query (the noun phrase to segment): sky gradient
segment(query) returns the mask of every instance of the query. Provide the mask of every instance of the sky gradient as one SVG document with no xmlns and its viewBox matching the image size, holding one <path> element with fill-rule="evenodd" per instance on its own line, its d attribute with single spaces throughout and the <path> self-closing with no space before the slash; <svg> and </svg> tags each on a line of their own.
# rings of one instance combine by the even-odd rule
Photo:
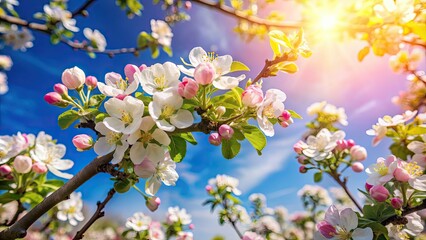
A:
<svg viewBox="0 0 426 240">
<path fill-rule="evenodd" d="M 196 147 L 189 145 L 186 159 L 176 167 L 180 177 L 175 188 L 162 186 L 158 194 L 163 203 L 154 215 L 161 219 L 169 206 L 178 205 L 187 209 L 193 217 L 195 239 L 208 239 L 219 233 L 230 240 L 238 238 L 229 226 L 219 227 L 215 214 L 210 214 L 209 208 L 200 206 L 206 197 L 204 187 L 208 180 L 218 174 L 227 174 L 239 178 L 244 202 L 251 193 L 261 192 L 266 195 L 270 206 L 284 205 L 293 212 L 303 209 L 296 192 L 306 184 L 313 184 L 312 173 L 301 175 L 291 147 L 305 131 L 304 125 L 310 120 L 305 111 L 310 104 L 323 100 L 346 109 L 350 126 L 343 128 L 349 137 L 367 148 L 369 156 L 364 163 L 368 166 L 380 156 L 388 155 L 387 140 L 376 147 L 371 147 L 371 138 L 364 133 L 376 122 L 378 117 L 400 113 L 400 109 L 391 103 L 391 98 L 406 86 L 405 76 L 393 74 L 388 66 L 388 57 L 367 56 L 361 64 L 357 59 L 357 51 L 364 47 L 364 43 L 353 41 L 338 42 L 327 40 L 311 46 L 313 53 L 311 58 L 297 61 L 300 71 L 294 75 L 282 74 L 264 81 L 264 89 L 279 88 L 287 94 L 286 107 L 296 110 L 305 120 L 298 120 L 287 129 L 276 128 L 276 136 L 270 138 L 262 156 L 258 156 L 255 150 L 246 142 L 242 145 L 242 153 L 230 161 L 223 159 L 219 148 L 208 144 L 206 135 L 194 134 L 199 143 Z M 123 68 L 127 63 L 148 65 L 169 61 L 180 63 L 179 57 L 186 59 L 192 47 L 200 46 L 207 50 L 216 49 L 219 55 L 231 54 L 235 60 L 243 62 L 253 70 L 248 75 L 253 78 L 263 66 L 264 60 L 273 56 L 266 39 L 244 43 L 232 30 L 235 20 L 194 4 L 189 12 L 192 21 L 177 24 L 173 28 L 174 36 L 172 46 L 174 55 L 170 59 L 163 51 L 158 59 L 153 60 L 147 52 L 137 58 L 131 55 L 122 55 L 112 58 L 100 56 L 93 60 L 84 53 L 75 51 L 64 45 L 51 46 L 46 35 L 33 32 L 35 38 L 34 47 L 25 52 L 18 52 L 5 47 L 0 53 L 10 55 L 15 65 L 7 72 L 10 92 L 0 97 L 0 135 L 14 134 L 18 131 L 35 134 L 40 131 L 45 131 L 67 147 L 66 158 L 74 160 L 75 165 L 69 172 L 76 173 L 96 156 L 93 151 L 78 153 L 70 141 L 75 134 L 91 132 L 85 130 L 69 129 L 61 132 L 56 120 L 62 109 L 51 106 L 43 101 L 44 94 L 52 90 L 53 85 L 61 81 L 60 77 L 63 70 L 77 65 L 89 75 L 93 75 L 103 82 L 105 73 L 113 71 L 123 74 Z M 115 5 L 114 1 L 99 1 L 92 5 L 89 18 L 76 18 L 79 28 L 89 27 L 98 29 L 107 37 L 108 48 L 133 46 L 140 31 L 150 32 L 149 20 L 165 17 L 159 7 L 144 2 L 145 10 L 141 16 L 130 20 Z M 127 193 L 116 196 L 107 207 L 106 216 L 124 220 L 137 211 L 147 212 L 143 199 L 136 191 L 132 190 Z M 112 184 L 107 175 L 99 175 L 79 188 L 90 212 L 94 211 L 96 201 L 103 199 Z M 17 10 L 23 18 L 30 19 L 35 11 L 42 11 L 42 1 L 22 1 Z M 355 174 L 348 171 L 350 188 L 354 191 L 363 186 L 366 178 L 366 173 Z M 327 176 L 320 185 L 328 187 L 338 186 Z M 76 9 L 82 1 L 70 1 L 70 9 Z M 83 34 L 79 31 L 76 38 L 83 39 Z M 277 9 L 286 11 L 284 4 Z M 423 70 L 426 63 L 422 62 Z"/>
</svg>

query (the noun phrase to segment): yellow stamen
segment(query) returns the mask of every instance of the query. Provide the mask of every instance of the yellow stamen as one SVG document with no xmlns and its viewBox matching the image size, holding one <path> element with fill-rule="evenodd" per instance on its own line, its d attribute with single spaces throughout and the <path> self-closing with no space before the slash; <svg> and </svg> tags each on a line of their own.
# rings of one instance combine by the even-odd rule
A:
<svg viewBox="0 0 426 240">
<path fill-rule="evenodd" d="M 385 162 L 381 162 L 376 164 L 376 168 L 373 169 L 382 176 L 384 176 L 388 174 L 388 167 L 383 163 Z"/>
</svg>

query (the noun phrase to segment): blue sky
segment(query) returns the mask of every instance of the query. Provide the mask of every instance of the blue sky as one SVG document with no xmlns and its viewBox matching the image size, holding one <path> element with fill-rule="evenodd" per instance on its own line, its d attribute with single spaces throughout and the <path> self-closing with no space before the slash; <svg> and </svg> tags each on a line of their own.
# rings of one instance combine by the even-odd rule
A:
<svg viewBox="0 0 426 240">
<path fill-rule="evenodd" d="M 366 146 L 370 155 L 364 163 L 369 166 L 377 157 L 388 155 L 386 141 L 375 148 L 371 147 L 371 138 L 364 133 L 383 115 L 400 113 L 399 109 L 389 100 L 407 85 L 403 76 L 393 74 L 388 66 L 388 57 L 367 56 L 363 63 L 359 63 L 356 58 L 357 51 L 363 47 L 363 43 L 348 40 L 344 42 L 324 41 L 312 46 L 313 54 L 312 58 L 299 60 L 300 72 L 293 75 L 284 75 L 265 80 L 264 88 L 279 88 L 287 94 L 286 106 L 302 114 L 305 119 L 299 120 L 288 129 L 276 129 L 276 136 L 269 139 L 263 155 L 259 157 L 249 144 L 243 143 L 242 154 L 230 161 L 223 159 L 219 148 L 208 144 L 206 135 L 195 134 L 199 142 L 198 146 L 189 146 L 186 158 L 177 168 L 180 178 L 175 187 L 161 187 L 159 194 L 163 202 L 155 216 L 161 218 L 169 206 L 178 205 L 188 209 L 193 216 L 196 239 L 206 239 L 219 233 L 230 239 L 236 239 L 236 235 L 228 226 L 220 227 L 214 215 L 201 205 L 206 196 L 204 188 L 208 180 L 218 174 L 226 174 L 239 178 L 244 201 L 251 193 L 262 192 L 268 197 L 270 206 L 284 205 L 293 212 L 303 209 L 296 193 L 303 185 L 313 183 L 311 174 L 300 175 L 292 146 L 305 131 L 304 126 L 309 119 L 304 110 L 313 102 L 324 100 L 346 108 L 350 125 L 344 128 L 349 138 L 355 139 L 357 143 Z M 102 80 L 105 73 L 112 71 L 121 73 L 124 66 L 129 63 L 138 65 L 169 61 L 178 63 L 180 57 L 186 58 L 192 47 L 200 46 L 206 49 L 216 48 L 219 55 L 231 54 L 235 60 L 244 61 L 253 71 L 248 75 L 252 77 L 263 67 L 263 60 L 272 56 L 267 40 L 256 40 L 245 44 L 232 30 L 235 20 L 194 4 L 189 13 L 193 20 L 173 26 L 174 37 L 172 44 L 174 55 L 171 59 L 163 52 L 157 60 L 152 60 L 146 52 L 138 58 L 131 55 L 122 55 L 111 58 L 102 55 L 92 61 L 85 53 L 75 51 L 64 45 L 51 46 L 46 35 L 35 33 L 34 47 L 25 52 L 17 52 L 7 48 L 1 50 L 1 54 L 10 55 L 14 62 L 13 68 L 7 72 L 10 90 L 6 95 L 0 96 L 0 134 L 13 134 L 19 131 L 29 133 L 46 132 L 68 147 L 66 158 L 72 159 L 76 163 L 71 173 L 76 173 L 96 156 L 92 151 L 80 153 L 75 150 L 71 143 L 72 137 L 77 134 L 90 132 L 73 129 L 61 131 L 55 122 L 62 109 L 50 106 L 43 101 L 44 94 L 52 90 L 52 86 L 59 81 L 64 68 L 79 66 L 89 75 L 93 75 Z M 163 19 L 160 7 L 145 3 L 145 10 L 141 16 L 130 20 L 115 5 L 114 1 L 97 1 L 90 9 L 90 18 L 77 17 L 79 28 L 89 27 L 98 29 L 106 36 L 109 48 L 134 46 L 139 31 L 150 31 L 149 19 Z M 142 198 L 135 190 L 113 198 L 106 211 L 108 216 L 123 220 L 136 211 L 147 211 Z M 103 199 L 112 184 L 106 175 L 99 175 L 80 188 L 88 208 L 93 211 L 97 200 Z M 22 1 L 17 10 L 24 18 L 31 19 L 32 13 L 42 10 L 42 1 Z M 357 187 L 362 187 L 366 178 L 365 173 L 355 174 L 348 171 L 350 188 L 355 191 Z M 321 184 L 326 187 L 338 186 L 326 177 Z M 83 1 L 71 1 L 69 9 L 75 9 Z M 83 39 L 82 33 L 78 33 L 76 38 Z"/>
</svg>

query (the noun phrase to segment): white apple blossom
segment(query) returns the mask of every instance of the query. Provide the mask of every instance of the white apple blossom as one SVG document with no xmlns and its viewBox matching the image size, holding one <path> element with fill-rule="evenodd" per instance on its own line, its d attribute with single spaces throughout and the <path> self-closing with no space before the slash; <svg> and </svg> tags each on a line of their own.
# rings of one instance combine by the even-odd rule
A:
<svg viewBox="0 0 426 240">
<path fill-rule="evenodd" d="M 2 37 L 6 45 L 12 46 L 13 49 L 16 50 L 26 51 L 27 48 L 31 48 L 33 45 L 32 40 L 33 42 L 34 38 L 30 31 L 26 28 L 22 28 L 20 31 L 16 25 L 11 25 L 10 29 L 6 30 L 3 35 Z"/>
<path fill-rule="evenodd" d="M 126 141 L 127 137 L 125 134 L 113 131 L 106 127 L 105 122 L 100 122 L 95 125 L 95 130 L 104 136 L 98 139 L 94 146 L 94 151 L 100 156 L 105 155 L 115 150 L 112 161 L 110 161 L 114 164 L 121 162 L 127 149 L 128 149 L 129 145 Z"/>
<path fill-rule="evenodd" d="M 319 161 L 330 158 L 332 155 L 332 150 L 337 146 L 336 141 L 343 140 L 345 136 L 344 132 L 340 130 L 332 133 L 327 129 L 325 128 L 320 130 L 320 132 L 315 136 L 312 135 L 307 138 L 307 147 L 301 152 L 308 157 L 312 158 L 317 161 Z"/>
<path fill-rule="evenodd" d="M 249 196 L 249 201 L 253 203 L 259 204 L 261 208 L 266 206 L 266 196 L 264 194 L 258 193 L 254 193 Z"/>
<path fill-rule="evenodd" d="M 131 96 L 127 96 L 122 100 L 115 98 L 111 98 L 105 102 L 104 106 L 106 110 L 110 117 L 106 117 L 103 122 L 107 128 L 113 131 L 122 133 L 127 134 L 131 134 L 135 132 L 139 127 L 142 120 L 144 109 L 144 104 L 142 101 Z"/>
<path fill-rule="evenodd" d="M 18 201 L 12 201 L 5 204 L 0 204 L 0 223 L 5 224 L 3 223 L 8 223 L 13 219 L 15 215 L 18 210 Z"/>
<path fill-rule="evenodd" d="M 244 207 L 240 205 L 236 205 L 234 209 L 234 213 L 236 218 L 242 223 L 247 224 L 251 222 L 251 220 L 250 216 L 247 211 Z M 231 218 L 233 218 L 232 215 Z"/>
<path fill-rule="evenodd" d="M 192 232 L 188 232 L 180 231 L 182 232 L 178 232 L 176 240 L 193 240 L 193 234 Z"/>
<path fill-rule="evenodd" d="M 139 85 L 139 81 L 136 79 L 133 81 L 124 80 L 120 74 L 114 72 L 110 72 L 105 75 L 105 83 L 99 82 L 98 83 L 98 87 L 101 93 L 107 96 L 112 97 L 116 97 L 122 95 L 129 95 L 136 91 Z"/>
<path fill-rule="evenodd" d="M 145 188 L 145 192 L 149 195 L 154 196 L 158 191 L 160 187 L 162 182 L 167 186 L 174 186 L 179 177 L 179 176 L 175 169 L 176 168 L 176 164 L 170 157 L 169 153 L 166 153 L 164 159 L 160 161 L 156 164 L 156 168 L 155 171 L 151 177 L 147 180 Z"/>
<path fill-rule="evenodd" d="M 208 183 L 208 184 L 212 186 L 216 186 L 218 188 L 226 188 L 227 191 L 230 192 L 234 193 L 236 195 L 241 195 L 241 191 L 237 188 L 239 184 L 239 180 L 230 176 L 226 175 L 217 175 L 216 177 L 209 180 Z"/>
<path fill-rule="evenodd" d="M 327 190 L 322 187 L 314 185 L 305 185 L 298 191 L 297 195 L 300 197 L 305 198 L 312 198 L 319 205 L 321 205 L 328 206 L 332 204 L 332 201 L 327 191 Z"/>
<path fill-rule="evenodd" d="M 322 112 L 322 111 L 327 104 L 326 100 L 321 102 L 317 102 L 310 105 L 307 109 L 307 114 L 311 116 L 313 116 Z"/>
<path fill-rule="evenodd" d="M 246 232 L 245 232 L 242 238 L 242 240 L 263 240 L 266 238 L 264 238 L 260 235 L 257 234 L 257 233 L 249 231 L 248 231 Z"/>
<path fill-rule="evenodd" d="M 9 10 L 13 10 L 14 8 L 14 6 L 19 6 L 19 1 L 17 0 L 0 0 L 0 7 L 4 7 Z"/>
<path fill-rule="evenodd" d="M 138 232 L 144 231 L 149 229 L 149 227 L 152 221 L 151 217 L 148 216 L 140 212 L 136 212 L 138 213 L 134 213 L 132 217 L 128 218 L 126 222 L 126 227 L 135 231 Z"/>
<path fill-rule="evenodd" d="M 270 137 L 274 136 L 274 129 L 272 124 L 269 119 L 278 118 L 283 112 L 285 108 L 283 103 L 286 99 L 286 94 L 280 90 L 276 89 L 270 89 L 266 91 L 264 100 L 260 106 L 257 111 L 257 121 L 260 128 L 265 134 L 265 135 Z"/>
<path fill-rule="evenodd" d="M 167 223 L 172 224 L 178 222 L 179 222 L 184 225 L 188 225 L 192 222 L 192 218 L 190 214 L 187 213 L 186 209 L 180 209 L 180 208 L 176 206 L 177 207 L 169 207 L 168 210 L 166 218 L 167 219 Z"/>
<path fill-rule="evenodd" d="M 0 164 L 2 164 L 7 163 L 10 159 L 18 154 L 14 150 L 13 152 L 14 142 L 13 137 L 9 136 L 0 136 Z"/>
<path fill-rule="evenodd" d="M 179 83 L 180 72 L 177 66 L 173 63 L 169 62 L 165 62 L 164 64 L 155 64 L 145 69 L 141 72 L 136 72 L 135 77 L 140 83 L 144 91 L 149 94 L 152 95 L 157 92 L 165 91 L 171 88 L 177 88 Z"/>
<path fill-rule="evenodd" d="M 92 45 L 100 51 L 104 51 L 107 45 L 107 43 L 105 37 L 99 30 L 95 29 L 93 30 L 89 28 L 85 28 L 83 31 L 85 37 L 89 40 L 90 40 Z"/>
<path fill-rule="evenodd" d="M 167 91 L 155 93 L 153 97 L 153 101 L 149 103 L 148 109 L 150 114 L 160 129 L 171 132 L 175 130 L 176 127 L 180 129 L 188 127 L 194 122 L 194 118 L 191 112 L 182 108 L 183 100 L 177 92 L 173 90 L 174 91 Z"/>
<path fill-rule="evenodd" d="M 425 135 L 421 135 L 422 141 L 414 141 L 408 144 L 407 148 L 414 153 L 412 160 L 413 161 L 417 162 L 420 166 L 425 167 L 426 167 L 426 135 L 424 134 Z"/>
<path fill-rule="evenodd" d="M 269 232 L 269 231 L 277 233 L 280 231 L 280 226 L 278 223 L 272 216 L 267 216 L 267 215 L 259 218 L 259 219 L 250 227 L 257 232 Z"/>
<path fill-rule="evenodd" d="M 152 221 L 149 227 L 149 239 L 152 240 L 163 240 L 165 239 L 165 235 L 161 228 L 161 224 L 160 222 Z"/>
<path fill-rule="evenodd" d="M 70 31 L 74 32 L 78 32 L 79 28 L 75 26 L 76 24 L 76 20 L 72 18 L 72 13 L 69 11 L 57 6 L 52 7 L 48 5 L 44 5 L 43 9 L 45 13 L 51 21 L 57 21 L 61 22 L 64 28 Z"/>
<path fill-rule="evenodd" d="M 368 175 L 368 178 L 366 182 L 371 185 L 382 185 L 386 183 L 392 179 L 393 178 L 394 168 L 390 168 L 392 163 L 397 161 L 397 159 L 394 155 L 390 155 L 385 159 L 381 157 L 378 158 L 376 163 L 368 167 L 365 171 Z"/>
<path fill-rule="evenodd" d="M 7 75 L 5 73 L 1 72 L 0 73 L 0 95 L 2 95 L 8 92 L 9 88 L 8 89 Z"/>
<path fill-rule="evenodd" d="M 392 223 L 387 225 L 386 228 L 388 229 L 389 237 L 394 240 L 403 240 L 410 239 L 410 236 L 417 236 L 423 231 L 424 227 L 422 223 L 423 222 L 420 216 L 416 213 L 412 213 L 405 216 L 405 217 L 408 221 L 409 222 L 405 225 L 395 225 Z"/>
<path fill-rule="evenodd" d="M 66 149 L 65 145 L 61 144 L 56 144 L 52 142 L 43 143 L 43 144 L 37 142 L 35 147 L 30 153 L 31 157 L 37 162 L 45 164 L 50 172 L 59 177 L 69 179 L 74 175 L 67 173 L 60 172 L 69 169 L 74 165 L 73 161 L 65 159 L 61 159 L 65 156 Z"/>
<path fill-rule="evenodd" d="M 153 38 L 157 39 L 158 43 L 166 47 L 170 47 L 173 35 L 173 34 L 169 25 L 165 22 L 161 20 L 156 20 L 152 19 L 150 23 L 151 24 L 152 36 Z"/>
<path fill-rule="evenodd" d="M 10 57 L 6 55 L 0 55 L 0 69 L 8 70 L 12 67 L 13 63 Z"/>
<path fill-rule="evenodd" d="M 414 11 L 414 0 L 383 0 L 383 4 L 378 4 L 374 6 L 374 10 L 377 16 L 383 19 L 386 23 L 393 22 L 404 24 L 414 19 L 416 15 Z"/>
<path fill-rule="evenodd" d="M 373 239 L 373 232 L 371 228 L 357 228 L 358 222 L 358 218 L 355 212 L 351 208 L 347 208 L 341 211 L 340 211 L 333 205 L 331 205 L 326 212 L 324 221 L 317 224 L 318 231 L 314 235 L 314 240 L 323 240 L 327 239 L 342 240 L 369 240 Z"/>
<path fill-rule="evenodd" d="M 146 157 L 153 162 L 156 163 L 160 161 L 164 158 L 164 146 L 168 146 L 170 143 L 170 139 L 168 135 L 162 130 L 156 127 L 155 123 L 151 116 L 143 117 L 138 130 L 133 133 L 128 137 L 127 142 L 132 145 L 130 152 L 130 158 L 134 164 L 140 164 Z"/>
<path fill-rule="evenodd" d="M 195 69 L 199 64 L 207 62 L 211 63 L 215 69 L 215 73 L 213 82 L 213 86 L 219 89 L 224 90 L 231 89 L 238 86 L 239 82 L 245 79 L 245 75 L 243 74 L 237 77 L 225 76 L 227 74 L 231 72 L 231 66 L 233 61 L 232 56 L 228 55 L 220 56 L 213 58 L 209 57 L 206 51 L 200 47 L 195 47 L 190 51 L 189 58 L 190 64 L 187 65 L 194 68 L 187 69 L 181 65 L 178 66 L 181 71 L 185 74 L 189 76 L 194 76 Z"/>
<path fill-rule="evenodd" d="M 317 114 L 318 115 L 327 115 L 331 117 L 341 124 L 341 125 L 346 126 L 348 125 L 347 118 L 344 108 L 338 108 L 335 106 L 326 102 L 327 101 L 321 101 L 323 102 L 318 102 L 311 105 L 307 108 L 307 113 L 312 116 Z"/>
<path fill-rule="evenodd" d="M 84 220 L 84 216 L 82 212 L 83 208 L 83 202 L 81 198 L 81 193 L 79 192 L 75 192 L 71 193 L 70 198 L 59 203 L 58 206 L 57 218 L 61 221 L 69 221 L 69 223 L 73 226 L 75 226 L 80 222 Z"/>
</svg>

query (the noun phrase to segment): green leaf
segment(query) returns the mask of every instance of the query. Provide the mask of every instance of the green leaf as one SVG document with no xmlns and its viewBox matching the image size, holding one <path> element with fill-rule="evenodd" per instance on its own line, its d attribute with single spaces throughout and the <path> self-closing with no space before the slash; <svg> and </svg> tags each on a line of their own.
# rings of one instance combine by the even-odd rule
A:
<svg viewBox="0 0 426 240">
<path fill-rule="evenodd" d="M 172 58 L 173 54 L 171 47 L 165 46 L 163 46 L 163 51 L 167 53 L 170 58 L 171 56 Z"/>
<path fill-rule="evenodd" d="M 193 145 L 197 145 L 197 141 L 196 140 L 191 132 L 187 132 L 189 133 L 182 133 L 178 135 L 180 137 L 184 139 L 188 142 L 192 144 Z"/>
<path fill-rule="evenodd" d="M 9 190 L 14 189 L 9 185 L 15 182 L 14 181 L 4 180 L 0 180 L 0 190 Z"/>
<path fill-rule="evenodd" d="M 287 109 L 287 110 L 291 115 L 293 118 L 299 119 L 303 119 L 298 113 L 293 110 L 291 110 Z"/>
<path fill-rule="evenodd" d="M 263 150 L 266 145 L 267 141 L 266 137 L 263 133 L 258 127 L 251 125 L 244 125 L 242 128 L 242 132 L 244 136 L 251 144 L 254 148 L 260 152 Z"/>
<path fill-rule="evenodd" d="M 5 192 L 7 193 L 5 193 L 1 195 L 0 196 L 0 204 L 5 204 L 12 201 L 17 200 L 21 197 L 21 195 L 13 193 Z"/>
<path fill-rule="evenodd" d="M 318 183 L 319 182 L 322 180 L 323 175 L 321 171 L 314 174 L 314 182 Z"/>
<path fill-rule="evenodd" d="M 239 152 L 241 147 L 241 144 L 235 139 L 237 138 L 232 138 L 228 140 L 222 140 L 222 155 L 227 159 L 231 159 L 235 157 Z"/>
<path fill-rule="evenodd" d="M 151 52 L 151 56 L 154 60 L 155 59 L 159 56 L 159 52 L 160 53 L 157 45 L 151 44 L 150 47 Z"/>
<path fill-rule="evenodd" d="M 272 67 L 284 72 L 292 74 L 297 72 L 298 70 L 298 66 L 293 62 L 283 62 L 276 64 Z"/>
<path fill-rule="evenodd" d="M 389 148 L 392 153 L 392 154 L 401 159 L 406 160 L 407 160 L 407 157 L 412 155 L 413 153 L 402 143 L 393 143 Z"/>
<path fill-rule="evenodd" d="M 370 47 L 368 46 L 365 47 L 358 52 L 358 61 L 361 61 L 359 62 L 363 61 L 364 58 L 368 55 L 370 51 Z"/>
<path fill-rule="evenodd" d="M 230 72 L 243 71 L 250 71 L 250 70 L 244 63 L 237 61 L 233 61 L 231 65 L 231 67 Z"/>
<path fill-rule="evenodd" d="M 102 94 L 97 94 L 99 95 L 94 95 L 90 97 L 89 104 L 90 107 L 99 108 L 99 107 L 104 100 L 106 96 Z"/>
<path fill-rule="evenodd" d="M 100 114 L 96 115 L 95 122 L 97 123 L 103 121 L 104 118 L 108 117 L 108 114 L 104 113 L 98 113 Z"/>
<path fill-rule="evenodd" d="M 145 106 L 150 105 L 148 104 L 152 101 L 152 97 L 150 96 L 144 95 L 144 94 L 140 92 L 136 92 L 135 95 L 136 98 L 142 101 L 145 105 Z"/>
<path fill-rule="evenodd" d="M 53 180 L 48 180 L 44 183 L 42 185 L 43 187 L 50 188 L 54 190 L 58 189 L 59 188 L 64 185 L 64 182 L 61 180 L 55 179 L 51 179 Z"/>
<path fill-rule="evenodd" d="M 55 45 L 59 43 L 60 41 L 60 37 L 58 35 L 54 34 L 52 34 L 50 38 L 51 43 Z"/>
<path fill-rule="evenodd" d="M 78 112 L 74 110 L 69 110 L 64 112 L 58 116 L 58 123 L 61 129 L 63 130 L 68 128 L 72 123 L 80 118 Z"/>
<path fill-rule="evenodd" d="M 385 220 L 390 217 L 394 216 L 395 214 L 395 209 L 385 203 L 377 203 L 373 205 L 365 205 L 363 208 L 364 218 L 366 218 L 377 222 L 381 222 Z"/>
<path fill-rule="evenodd" d="M 39 193 L 31 192 L 26 192 L 22 198 L 21 199 L 22 202 L 25 202 L 32 205 L 36 205 L 43 201 L 44 197 L 38 194 Z"/>
<path fill-rule="evenodd" d="M 141 32 L 138 36 L 137 41 L 137 46 L 138 48 L 142 48 L 147 46 L 148 42 L 150 42 L 152 39 L 151 35 L 150 35 L 146 32 L 145 31 Z"/>
<path fill-rule="evenodd" d="M 426 134 L 426 128 L 424 127 L 418 126 L 414 126 L 410 128 L 407 133 L 410 135 L 419 135 Z"/>
<path fill-rule="evenodd" d="M 229 91 L 224 94 L 216 96 L 211 99 L 212 103 L 216 105 L 214 106 L 222 106 L 226 108 L 227 109 L 236 109 L 240 108 L 241 96 L 242 93 L 243 91 L 244 90 L 238 87 L 236 88 L 235 88 L 231 91 Z M 235 91 L 240 92 L 241 94 L 236 94 Z"/>
<path fill-rule="evenodd" d="M 185 139 L 182 138 L 177 136 L 170 136 L 171 142 L 169 146 L 170 151 L 170 155 L 172 159 L 176 162 L 181 162 L 185 156 L 186 154 L 186 143 Z"/>
</svg>

